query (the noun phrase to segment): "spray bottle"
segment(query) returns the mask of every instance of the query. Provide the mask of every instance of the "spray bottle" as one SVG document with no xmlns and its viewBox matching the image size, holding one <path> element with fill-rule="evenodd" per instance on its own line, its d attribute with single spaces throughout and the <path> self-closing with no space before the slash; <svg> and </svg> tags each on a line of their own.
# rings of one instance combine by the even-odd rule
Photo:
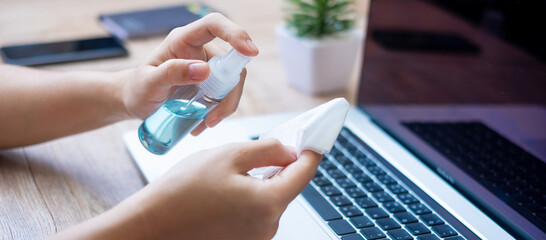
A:
<svg viewBox="0 0 546 240">
<path fill-rule="evenodd" d="M 245 56 L 233 49 L 224 55 L 214 57 L 208 61 L 210 68 L 210 73 L 208 78 L 204 81 L 198 84 L 181 87 L 172 94 L 167 102 L 141 124 L 138 130 L 139 138 L 144 147 L 152 153 L 161 155 L 166 153 L 191 131 L 194 128 L 204 120 L 209 112 L 220 103 L 221 99 L 223 98 L 236 86 L 240 79 L 240 73 L 245 66 L 251 59 L 251 57 Z"/>
</svg>

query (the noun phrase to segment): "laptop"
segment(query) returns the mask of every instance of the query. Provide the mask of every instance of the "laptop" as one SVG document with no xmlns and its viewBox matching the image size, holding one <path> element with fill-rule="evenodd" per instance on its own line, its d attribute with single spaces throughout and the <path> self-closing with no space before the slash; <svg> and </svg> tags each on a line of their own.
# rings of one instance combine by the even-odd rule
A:
<svg viewBox="0 0 546 240">
<path fill-rule="evenodd" d="M 323 159 L 315 177 L 302 193 L 290 204 L 281 218 L 278 232 L 273 239 L 490 239 L 546 239 L 546 193 L 545 189 L 546 157 L 546 63 L 546 36 L 539 26 L 545 26 L 545 5 L 538 1 L 372 0 L 364 45 L 357 105 L 349 110 L 345 125 L 331 151 Z M 146 180 L 153 182 L 181 158 L 195 151 L 229 142 L 247 141 L 288 120 L 299 113 L 284 113 L 273 115 L 228 119 L 197 137 L 187 137 L 165 156 L 156 156 L 146 151 L 138 141 L 136 130 L 124 134 L 124 141 Z"/>
</svg>

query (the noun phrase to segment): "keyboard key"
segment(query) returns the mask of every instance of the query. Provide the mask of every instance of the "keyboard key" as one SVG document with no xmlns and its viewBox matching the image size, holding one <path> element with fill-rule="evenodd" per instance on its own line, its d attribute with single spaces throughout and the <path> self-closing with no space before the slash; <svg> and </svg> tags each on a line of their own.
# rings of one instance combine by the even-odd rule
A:
<svg viewBox="0 0 546 240">
<path fill-rule="evenodd" d="M 369 228 L 365 228 L 360 230 L 362 234 L 366 239 L 371 240 L 383 238 L 387 237 L 386 236 L 379 228 L 375 227 L 371 227 Z"/>
<path fill-rule="evenodd" d="M 431 226 L 437 225 L 444 224 L 444 221 L 441 219 L 436 215 L 432 213 L 433 214 L 427 214 L 419 216 L 419 217 L 426 225 Z"/>
<path fill-rule="evenodd" d="M 376 176 L 380 175 L 384 175 L 387 173 L 379 167 L 377 166 L 369 166 L 371 167 L 367 167 L 368 171 L 370 171 L 370 173 Z"/>
<path fill-rule="evenodd" d="M 335 179 L 337 178 L 341 178 L 346 177 L 345 174 L 338 169 L 334 169 L 332 170 L 328 170 L 327 172 L 329 176 Z"/>
<path fill-rule="evenodd" d="M 363 237 L 358 234 L 349 234 L 351 235 L 346 235 L 341 237 L 342 240 L 366 240 Z"/>
<path fill-rule="evenodd" d="M 352 202 L 344 196 L 342 195 L 336 195 L 338 196 L 334 196 L 330 197 L 330 199 L 334 205 L 340 207 L 338 206 L 343 206 L 352 205 Z"/>
<path fill-rule="evenodd" d="M 359 174 L 364 172 L 360 169 L 360 167 L 353 164 L 349 164 L 351 165 L 343 165 L 344 167 L 349 173 L 354 175 L 355 174 Z"/>
<path fill-rule="evenodd" d="M 421 215 L 431 213 L 431 210 L 423 204 L 419 203 L 417 204 L 412 204 L 408 206 L 412 212 L 416 214 L 417 215 Z"/>
<path fill-rule="evenodd" d="M 329 186 L 325 186 L 321 187 L 320 188 L 323 193 L 328 196 L 341 195 L 341 193 L 337 188 L 336 186 L 330 185 Z"/>
<path fill-rule="evenodd" d="M 410 204 L 414 203 L 418 203 L 419 201 L 418 199 L 414 197 L 411 193 L 407 193 L 403 194 L 397 195 L 398 199 L 403 203 L 407 205 Z"/>
<path fill-rule="evenodd" d="M 405 225 L 406 229 L 412 234 L 415 235 L 419 235 L 431 233 L 431 232 L 426 226 L 421 223 L 417 222 L 418 223 L 413 223 Z"/>
<path fill-rule="evenodd" d="M 392 176 L 386 175 L 380 175 L 382 176 L 377 176 L 377 179 L 382 183 L 386 185 L 396 184 L 398 182 L 391 177 Z"/>
<path fill-rule="evenodd" d="M 432 234 L 425 234 L 427 235 L 422 235 L 417 237 L 417 240 L 441 240 L 438 237 Z"/>
<path fill-rule="evenodd" d="M 313 181 L 316 185 L 320 187 L 323 186 L 332 185 L 332 184 L 327 178 L 323 176 L 318 176 L 320 177 L 315 177 L 313 180 Z"/>
<path fill-rule="evenodd" d="M 364 198 L 359 198 L 355 199 L 356 203 L 361 207 L 364 208 L 369 208 L 376 207 L 378 206 L 376 202 L 372 199 L 367 197 L 362 197 Z"/>
<path fill-rule="evenodd" d="M 362 184 L 374 181 L 366 174 L 364 173 L 358 173 L 360 174 L 353 174 L 353 176 L 357 182 L 364 183 Z"/>
<path fill-rule="evenodd" d="M 442 225 L 433 226 L 432 229 L 438 236 L 443 238 L 457 235 L 457 233 L 454 229 L 447 225 L 444 224 Z"/>
<path fill-rule="evenodd" d="M 325 170 L 330 170 L 337 169 L 337 167 L 331 162 L 325 158 L 320 164 L 320 167 Z"/>
<path fill-rule="evenodd" d="M 386 192 L 375 192 L 377 193 L 373 193 L 372 195 L 377 201 L 381 203 L 386 202 L 390 202 L 395 200 Z"/>
<path fill-rule="evenodd" d="M 302 195 L 317 212 L 324 220 L 328 221 L 336 219 L 341 219 L 342 217 L 340 213 L 334 208 L 330 204 L 319 192 L 315 190 L 313 186 L 309 185 L 303 190 Z"/>
<path fill-rule="evenodd" d="M 358 198 L 362 197 L 367 196 L 361 189 L 357 188 L 347 188 L 349 189 L 345 189 L 345 191 L 350 197 L 354 198 Z"/>
<path fill-rule="evenodd" d="M 365 156 L 361 157 L 357 157 L 357 161 L 363 165 L 367 167 L 376 166 L 376 164 L 369 158 Z"/>
<path fill-rule="evenodd" d="M 351 217 L 363 215 L 363 214 L 356 206 L 352 205 L 350 206 L 344 206 L 340 207 L 340 211 L 341 211 L 343 215 L 350 218 Z"/>
<path fill-rule="evenodd" d="M 418 222 L 418 219 L 412 214 L 408 212 L 400 212 L 402 213 L 397 213 L 393 214 L 396 219 L 403 224 L 411 223 L 416 222 Z"/>
<path fill-rule="evenodd" d="M 465 240 L 463 237 L 459 236 L 454 236 L 456 237 L 451 237 L 444 239 L 447 240 Z"/>
<path fill-rule="evenodd" d="M 385 202 L 387 203 L 383 203 L 383 207 L 388 211 L 391 213 L 403 212 L 407 210 L 399 203 L 397 202 Z"/>
<path fill-rule="evenodd" d="M 383 191 L 383 188 L 377 184 L 373 182 L 367 182 L 369 183 L 364 183 L 363 186 L 366 190 L 370 192 L 374 192 Z"/>
<path fill-rule="evenodd" d="M 360 158 L 368 156 L 365 154 L 367 153 L 365 153 L 362 151 L 358 151 L 353 155 L 357 158 Z"/>
<path fill-rule="evenodd" d="M 400 194 L 407 193 L 407 190 L 402 186 L 398 184 L 391 184 L 393 185 L 388 185 L 387 187 L 392 193 L 396 195 Z"/>
<path fill-rule="evenodd" d="M 345 146 L 347 151 L 353 155 L 358 151 L 357 147 L 356 147 L 352 144 L 345 144 L 347 145 L 343 145 Z"/>
<path fill-rule="evenodd" d="M 355 183 L 350 179 L 345 177 L 346 178 L 340 178 L 336 179 L 336 183 L 341 186 L 341 187 L 345 189 L 346 188 L 356 187 Z"/>
<path fill-rule="evenodd" d="M 340 151 L 339 148 L 337 148 L 334 144 L 334 146 L 331 150 L 329 154 L 331 156 L 335 158 L 340 157 L 338 156 L 342 156 L 344 155 L 343 152 Z"/>
<path fill-rule="evenodd" d="M 328 222 L 328 224 L 334 231 L 337 235 L 342 235 L 352 233 L 356 233 L 356 231 L 346 220 L 342 219 L 337 219 L 339 220 L 335 220 Z"/>
<path fill-rule="evenodd" d="M 369 219 L 368 217 L 364 216 L 356 216 L 358 217 L 354 217 L 350 218 L 350 222 L 356 227 L 359 228 L 363 228 L 367 227 L 374 226 L 374 222 Z"/>
<path fill-rule="evenodd" d="M 391 239 L 396 240 L 412 240 L 413 238 L 408 232 L 403 229 L 397 229 L 393 230 L 387 231 L 388 236 L 389 235 Z"/>
<path fill-rule="evenodd" d="M 367 215 L 374 219 L 384 218 L 389 216 L 385 211 L 379 208 L 375 207 L 376 208 L 371 208 L 365 209 Z"/>
<path fill-rule="evenodd" d="M 385 230 L 389 230 L 393 229 L 400 228 L 400 226 L 394 219 L 390 218 L 384 218 L 376 220 L 376 223 L 381 229 Z"/>
<path fill-rule="evenodd" d="M 354 164 L 351 159 L 350 160 L 347 156 L 343 155 L 341 156 L 340 156 L 334 159 L 343 166 L 348 165 L 352 165 Z"/>
</svg>

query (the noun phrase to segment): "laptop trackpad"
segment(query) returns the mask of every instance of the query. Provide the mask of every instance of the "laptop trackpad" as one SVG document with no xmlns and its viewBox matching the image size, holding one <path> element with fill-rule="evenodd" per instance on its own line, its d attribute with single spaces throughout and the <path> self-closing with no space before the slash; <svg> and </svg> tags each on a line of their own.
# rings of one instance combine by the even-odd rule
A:
<svg viewBox="0 0 546 240">
<path fill-rule="evenodd" d="M 299 196 L 295 200 L 290 203 L 286 210 L 283 214 L 280 220 L 279 228 L 276 234 L 273 239 L 277 240 L 292 239 L 314 239 L 318 240 L 327 239 L 332 239 L 321 227 L 316 221 L 304 208 L 301 204 L 303 204 L 299 201 L 305 201 Z"/>
</svg>

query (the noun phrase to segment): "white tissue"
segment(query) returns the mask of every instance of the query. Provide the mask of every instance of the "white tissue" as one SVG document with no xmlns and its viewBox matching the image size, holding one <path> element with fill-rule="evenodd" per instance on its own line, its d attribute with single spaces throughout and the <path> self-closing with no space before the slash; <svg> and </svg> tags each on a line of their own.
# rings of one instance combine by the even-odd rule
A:
<svg viewBox="0 0 546 240">
<path fill-rule="evenodd" d="M 330 151 L 344 123 L 349 107 L 349 103 L 343 98 L 337 98 L 310 110 L 261 135 L 259 139 L 270 138 L 275 138 L 285 145 L 295 147 L 299 156 L 303 150 L 311 150 L 321 154 L 326 153 Z M 250 176 L 261 179 L 265 179 L 274 175 L 282 169 L 282 167 L 271 166 L 252 169 L 248 173 Z"/>
</svg>

